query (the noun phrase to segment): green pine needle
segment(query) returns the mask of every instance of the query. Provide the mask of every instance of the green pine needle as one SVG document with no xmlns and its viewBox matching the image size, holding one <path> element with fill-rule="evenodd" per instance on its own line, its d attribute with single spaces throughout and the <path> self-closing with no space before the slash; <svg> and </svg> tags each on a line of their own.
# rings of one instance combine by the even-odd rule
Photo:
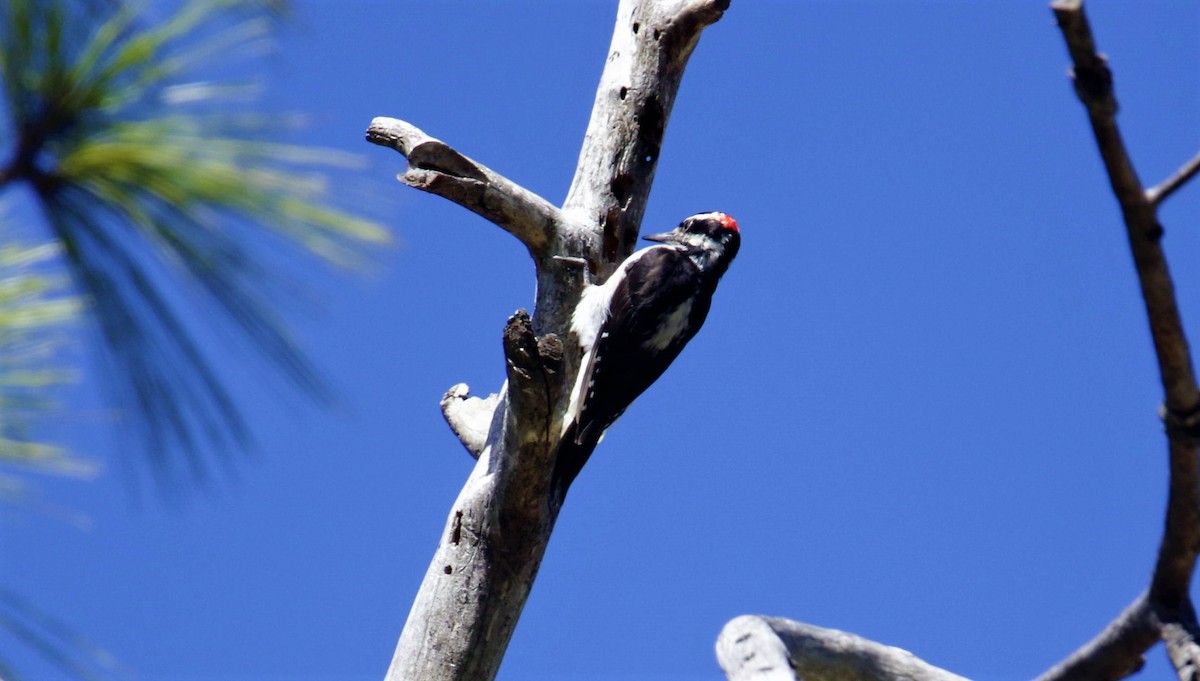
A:
<svg viewBox="0 0 1200 681">
<path fill-rule="evenodd" d="M 8 165 L 0 165 L 0 190 L 13 181 L 25 181 L 35 190 L 51 233 L 102 337 L 122 394 L 140 421 L 155 476 L 167 483 L 182 473 L 197 480 L 206 477 L 206 454 L 234 449 L 246 443 L 249 428 L 193 330 L 181 306 L 194 303 L 220 311 L 289 381 L 316 398 L 327 396 L 325 384 L 295 341 L 274 304 L 280 280 L 269 260 L 278 242 L 333 265 L 352 269 L 369 261 L 370 252 L 389 242 L 389 233 L 377 223 L 331 205 L 326 170 L 354 165 L 356 159 L 340 152 L 276 143 L 261 138 L 270 121 L 253 113 L 215 114 L 218 102 L 246 92 L 235 84 L 185 80 L 199 61 L 254 47 L 268 34 L 276 4 L 242 0 L 192 0 L 160 25 L 150 26 L 124 5 L 65 0 L 10 0 L 0 13 L 0 70 L 9 120 L 0 124 L 0 144 L 12 149 Z M 0 307 L 0 324 L 33 324 L 75 311 L 62 300 L 59 307 Z M 8 292 L 0 286 L 0 306 Z"/>
</svg>

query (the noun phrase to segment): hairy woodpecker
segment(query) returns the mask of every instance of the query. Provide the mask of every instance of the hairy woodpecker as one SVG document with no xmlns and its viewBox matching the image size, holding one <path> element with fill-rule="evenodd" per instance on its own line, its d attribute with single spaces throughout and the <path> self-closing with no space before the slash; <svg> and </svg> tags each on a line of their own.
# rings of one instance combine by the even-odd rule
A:
<svg viewBox="0 0 1200 681">
<path fill-rule="evenodd" d="M 659 243 L 634 253 L 601 285 L 587 286 L 573 314 L 572 327 L 584 356 L 567 411 L 560 447 L 560 462 L 568 485 L 603 434 L 639 395 L 660 377 L 705 322 L 717 284 L 739 251 L 740 235 L 736 220 L 722 212 L 709 212 L 688 217 L 672 231 L 644 238 Z M 562 461 L 564 451 L 569 455 L 572 448 L 580 452 L 583 461 Z"/>
</svg>

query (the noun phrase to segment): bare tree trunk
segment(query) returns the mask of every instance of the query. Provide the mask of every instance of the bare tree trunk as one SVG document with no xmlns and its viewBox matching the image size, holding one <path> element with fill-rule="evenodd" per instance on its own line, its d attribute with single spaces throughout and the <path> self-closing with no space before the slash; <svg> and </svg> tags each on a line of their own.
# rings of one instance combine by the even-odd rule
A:
<svg viewBox="0 0 1200 681">
<path fill-rule="evenodd" d="M 524 242 L 536 265 L 537 295 L 533 317 L 520 310 L 510 318 L 503 335 L 508 380 L 500 392 L 485 399 L 470 397 L 467 385 L 454 385 L 442 400 L 443 414 L 464 445 L 478 461 L 452 509 L 437 550 L 412 607 L 386 678 L 390 681 L 486 680 L 494 678 L 535 578 L 566 491 L 554 477 L 554 449 L 579 358 L 574 342 L 567 342 L 568 325 L 584 281 L 577 261 L 585 261 L 595 279 L 602 280 L 634 249 L 667 123 L 686 63 L 704 28 L 720 19 L 730 0 L 621 0 L 613 38 L 574 179 L 564 206 L 560 209 L 401 120 L 376 118 L 367 132 L 368 141 L 393 148 L 409 159 L 401 182 L 454 201 L 492 221 Z"/>
</svg>

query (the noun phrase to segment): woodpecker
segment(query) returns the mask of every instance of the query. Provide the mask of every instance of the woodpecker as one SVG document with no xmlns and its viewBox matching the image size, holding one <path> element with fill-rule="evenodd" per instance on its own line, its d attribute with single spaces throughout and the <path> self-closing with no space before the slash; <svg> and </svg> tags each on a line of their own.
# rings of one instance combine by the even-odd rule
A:
<svg viewBox="0 0 1200 681">
<path fill-rule="evenodd" d="M 740 232 L 735 219 L 723 213 L 713 212 L 689 216 L 670 232 L 644 237 L 658 243 L 631 254 L 603 284 L 586 287 L 573 314 L 571 328 L 577 338 L 583 358 L 564 422 L 559 459 L 569 484 L 603 434 L 638 396 L 659 378 L 699 330 L 707 316 L 716 287 L 740 248 Z M 583 460 L 563 461 L 562 451 L 580 450 Z"/>
</svg>

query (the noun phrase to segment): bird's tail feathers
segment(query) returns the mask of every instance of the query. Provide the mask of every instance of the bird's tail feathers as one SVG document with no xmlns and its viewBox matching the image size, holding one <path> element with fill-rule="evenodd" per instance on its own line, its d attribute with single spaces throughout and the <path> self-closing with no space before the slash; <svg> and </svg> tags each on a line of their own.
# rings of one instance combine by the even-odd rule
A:
<svg viewBox="0 0 1200 681">
<path fill-rule="evenodd" d="M 561 495 L 565 495 L 566 491 L 581 471 L 600 440 L 596 433 L 596 428 L 579 429 L 576 421 L 568 425 L 556 446 L 554 455 L 555 467 L 552 481 Z"/>
</svg>

